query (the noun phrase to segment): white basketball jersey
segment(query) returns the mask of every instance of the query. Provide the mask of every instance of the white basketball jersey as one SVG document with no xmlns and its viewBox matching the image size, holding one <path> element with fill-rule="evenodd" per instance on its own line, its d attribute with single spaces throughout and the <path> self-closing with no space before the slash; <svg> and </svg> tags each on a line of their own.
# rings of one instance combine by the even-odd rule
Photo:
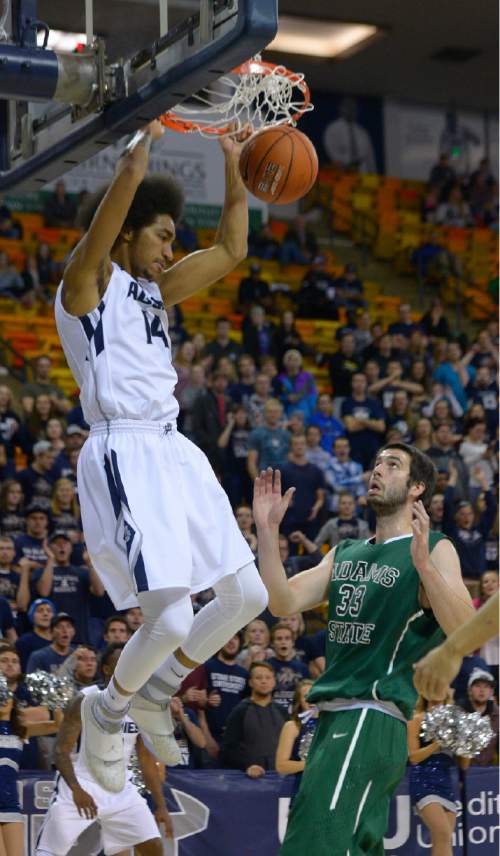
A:
<svg viewBox="0 0 500 856">
<path fill-rule="evenodd" d="M 55 320 L 65 356 L 80 389 L 80 398 L 85 419 L 90 424 L 118 419 L 125 419 L 167 422 L 176 420 L 179 407 L 173 393 L 178 376 L 172 364 L 170 341 L 168 335 L 168 320 L 158 285 L 154 282 L 143 280 L 138 281 L 113 262 L 113 271 L 106 291 L 99 305 L 88 314 L 80 317 L 70 315 L 63 307 L 61 298 L 63 282 L 58 287 L 55 304 Z"/>
<path fill-rule="evenodd" d="M 132 773 L 129 767 L 130 760 L 136 746 L 136 742 L 139 735 L 139 730 L 135 722 L 126 714 L 122 724 L 122 729 L 124 741 L 124 759 L 127 770 L 126 776 L 127 782 L 131 777 Z M 71 759 L 77 779 L 82 778 L 88 780 L 95 781 L 85 762 L 85 754 L 84 750 L 86 737 L 85 730 L 85 723 L 82 716 L 82 729 L 75 749 L 71 754 Z M 80 692 L 85 695 L 96 689 L 96 684 L 88 687 L 83 688 Z"/>
</svg>

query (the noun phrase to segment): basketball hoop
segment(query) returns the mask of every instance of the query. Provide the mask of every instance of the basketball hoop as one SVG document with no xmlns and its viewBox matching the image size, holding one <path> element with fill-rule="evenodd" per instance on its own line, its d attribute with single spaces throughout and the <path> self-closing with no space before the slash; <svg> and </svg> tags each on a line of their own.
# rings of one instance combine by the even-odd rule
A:
<svg viewBox="0 0 500 856">
<path fill-rule="evenodd" d="M 220 78 L 209 86 L 192 95 L 190 99 L 158 117 L 165 126 L 177 132 L 186 133 L 197 131 L 208 138 L 237 135 L 245 125 L 251 124 L 255 130 L 286 124 L 295 125 L 304 113 L 313 109 L 310 99 L 310 91 L 303 74 L 290 71 L 285 66 L 264 62 L 258 55 Z"/>
</svg>

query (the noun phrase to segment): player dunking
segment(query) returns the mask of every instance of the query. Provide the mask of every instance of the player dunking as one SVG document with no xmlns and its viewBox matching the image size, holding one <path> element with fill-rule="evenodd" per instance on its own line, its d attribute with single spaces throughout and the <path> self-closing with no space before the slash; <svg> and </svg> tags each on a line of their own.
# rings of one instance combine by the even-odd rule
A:
<svg viewBox="0 0 500 856">
<path fill-rule="evenodd" d="M 329 600 L 329 616 L 326 649 L 326 669 L 307 697 L 320 708 L 319 720 L 298 794 L 293 806 L 280 856 L 302 856 L 306 851 L 318 856 L 382 855 L 390 798 L 405 770 L 407 758 L 406 721 L 412 717 L 416 696 L 412 681 L 414 661 L 462 623 L 473 613 L 470 597 L 462 581 L 458 556 L 450 541 L 437 532 L 429 531 L 429 519 L 425 509 L 433 493 L 436 471 L 430 459 L 416 448 L 399 442 L 385 447 L 378 453 L 369 485 L 368 500 L 376 515 L 376 536 L 366 541 L 343 540 L 315 567 L 288 580 L 279 557 L 278 529 L 293 494 L 293 487 L 281 496 L 280 474 L 269 469 L 255 481 L 254 512 L 258 535 L 260 571 L 269 593 L 269 607 L 276 616 L 290 615 Z"/>
<path fill-rule="evenodd" d="M 56 296 L 56 322 L 66 357 L 79 385 L 83 412 L 92 429 L 79 457 L 78 480 L 83 526 L 88 552 L 117 609 L 141 605 L 145 621 L 126 646 L 106 690 L 86 695 L 81 707 L 86 729 L 86 762 L 95 779 L 107 790 L 120 791 L 125 780 L 121 723 L 134 696 L 131 715 L 160 759 L 169 764 L 180 760 L 167 701 L 185 676 L 198 664 L 219 650 L 230 637 L 264 609 L 268 599 L 249 548 L 236 525 L 229 502 L 202 451 L 176 431 L 177 402 L 173 394 L 176 380 L 171 356 L 166 309 L 231 272 L 246 255 L 248 224 L 247 195 L 239 174 L 240 143 L 227 138 L 220 143 L 225 157 L 226 195 L 214 246 L 191 254 L 165 270 L 172 259 L 175 223 L 182 209 L 182 190 L 171 177 L 145 177 L 151 143 L 163 134 L 161 123 L 155 121 L 133 138 L 119 162 L 109 188 L 90 201 L 86 232 L 70 258 Z M 189 594 L 213 587 L 216 597 L 194 617 Z"/>
</svg>

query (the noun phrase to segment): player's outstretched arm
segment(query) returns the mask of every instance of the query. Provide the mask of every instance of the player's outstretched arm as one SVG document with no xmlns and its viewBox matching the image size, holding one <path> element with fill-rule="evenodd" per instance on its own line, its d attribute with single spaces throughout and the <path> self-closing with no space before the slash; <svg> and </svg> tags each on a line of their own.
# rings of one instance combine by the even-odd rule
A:
<svg viewBox="0 0 500 856">
<path fill-rule="evenodd" d="M 421 598 L 422 606 L 431 608 L 444 633 L 448 635 L 470 618 L 475 613 L 471 598 L 462 578 L 459 558 L 453 544 L 448 540 L 440 540 L 430 554 L 429 549 L 429 518 L 421 501 L 414 503 L 413 511 L 414 515 L 412 523 L 413 535 L 411 546 L 411 553 L 414 565 L 419 575 L 423 590 Z"/>
<path fill-rule="evenodd" d="M 84 697 L 79 692 L 71 701 L 65 711 L 64 718 L 60 727 L 54 755 L 54 763 L 68 785 L 72 792 L 73 799 L 80 815 L 85 818 L 92 819 L 97 816 L 97 807 L 91 795 L 82 788 L 76 777 L 70 755 L 81 732 L 81 704 Z"/>
<path fill-rule="evenodd" d="M 120 233 L 137 189 L 146 174 L 151 144 L 163 134 L 164 129 L 159 121 L 154 121 L 135 135 L 118 161 L 114 177 L 95 214 L 89 229 L 75 248 L 66 266 L 63 276 L 63 303 L 66 310 L 72 315 L 82 315 L 91 311 L 97 306 L 109 280 L 112 270 L 110 256 L 112 248 Z"/>
<path fill-rule="evenodd" d="M 426 698 L 440 700 L 446 696 L 449 685 L 458 673 L 463 657 L 477 649 L 499 633 L 499 596 L 497 592 L 466 622 L 452 633 L 443 644 L 428 653 L 425 657 L 415 664 L 414 684 L 418 692 Z"/>
<path fill-rule="evenodd" d="M 192 253 L 175 264 L 164 273 L 158 282 L 166 306 L 172 306 L 222 278 L 233 270 L 247 256 L 248 222 L 248 210 L 247 193 L 239 171 L 239 160 L 243 142 L 248 138 L 250 131 L 245 129 L 237 140 L 222 138 L 221 143 L 225 160 L 225 200 L 213 247 Z"/>
<path fill-rule="evenodd" d="M 290 488 L 282 496 L 280 471 L 269 468 L 255 479 L 254 488 L 253 513 L 257 529 L 259 568 L 263 581 L 269 593 L 269 609 L 273 615 L 281 617 L 312 608 L 326 600 L 333 561 L 334 551 L 330 552 L 316 567 L 298 574 L 288 580 L 279 553 L 279 527 L 293 496 L 294 488 Z"/>
</svg>

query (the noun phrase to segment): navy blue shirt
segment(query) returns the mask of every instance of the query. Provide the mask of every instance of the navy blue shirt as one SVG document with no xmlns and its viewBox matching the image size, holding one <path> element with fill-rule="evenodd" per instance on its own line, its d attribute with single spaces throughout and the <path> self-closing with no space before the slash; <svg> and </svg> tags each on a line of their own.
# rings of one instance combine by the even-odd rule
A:
<svg viewBox="0 0 500 856">
<path fill-rule="evenodd" d="M 51 640 L 41 636 L 34 631 L 30 631 L 19 637 L 16 642 L 16 649 L 19 655 L 21 663 L 21 668 L 22 672 L 26 672 L 27 663 L 32 653 L 48 646 L 51 644 Z"/>
<path fill-rule="evenodd" d="M 498 421 L 498 386 L 496 382 L 492 382 L 486 387 L 479 387 L 471 380 L 466 387 L 466 395 L 469 402 L 480 403 L 484 409 L 489 432 L 492 437 L 496 436 L 496 432 Z"/>
<path fill-rule="evenodd" d="M 26 517 L 24 512 L 12 511 L 7 511 L 0 515 L 0 530 L 2 535 L 14 538 L 26 532 Z"/>
<path fill-rule="evenodd" d="M 23 489 L 24 496 L 26 507 L 33 501 L 35 501 L 42 506 L 50 509 L 53 486 L 55 479 L 55 474 L 50 472 L 41 474 L 36 471 L 31 466 L 18 473 L 17 478 Z"/>
<path fill-rule="evenodd" d="M 5 636 L 7 631 L 14 627 L 14 622 L 12 612 L 8 600 L 4 597 L 0 597 L 0 635 Z"/>
<path fill-rule="evenodd" d="M 289 460 L 282 469 L 282 483 L 283 493 L 291 486 L 296 488 L 292 501 L 287 511 L 283 522 L 286 529 L 295 528 L 306 523 L 317 497 L 317 489 L 325 489 L 324 477 L 320 469 L 313 464 L 297 465 Z"/>
<path fill-rule="evenodd" d="M 0 568 L 0 596 L 8 601 L 11 605 L 15 603 L 20 580 L 20 574 L 12 570 Z"/>
<path fill-rule="evenodd" d="M 353 432 L 347 432 L 351 447 L 351 458 L 361 463 L 364 469 L 369 468 L 375 455 L 382 443 L 384 435 L 368 428 Z M 375 398 L 367 397 L 362 401 L 356 400 L 352 397 L 347 397 L 342 405 L 342 419 L 351 414 L 354 418 L 367 419 L 385 419 L 385 414 L 380 404 Z"/>
<path fill-rule="evenodd" d="M 88 569 L 70 565 L 66 567 L 55 566 L 53 572 L 53 582 L 51 590 L 48 596 L 55 605 L 57 612 L 66 612 L 74 619 L 76 632 L 75 642 L 88 642 L 88 621 L 90 613 L 89 607 L 90 587 L 90 581 Z M 44 570 L 40 569 L 33 573 L 34 582 L 38 582 Z"/>
<path fill-rule="evenodd" d="M 294 693 L 297 686 L 300 681 L 309 677 L 309 671 L 306 665 L 297 659 L 286 661 L 273 657 L 266 660 L 274 669 L 276 678 L 276 685 L 273 695 L 273 701 L 283 708 L 289 714 L 291 710 Z"/>
<path fill-rule="evenodd" d="M 209 659 L 205 664 L 205 669 L 207 677 L 207 693 L 217 690 L 221 698 L 221 704 L 217 707 L 206 706 L 206 719 L 212 735 L 217 742 L 221 740 L 227 718 L 233 709 L 243 697 L 248 677 L 248 671 L 237 664 L 227 664 L 216 656 Z"/>
<path fill-rule="evenodd" d="M 31 653 L 27 665 L 26 672 L 31 673 L 40 670 L 48 672 L 55 672 L 65 661 L 74 649 L 72 647 L 66 655 L 58 654 L 50 644 L 39 650 Z"/>
<path fill-rule="evenodd" d="M 15 543 L 16 553 L 14 561 L 17 565 L 22 558 L 26 558 L 37 563 L 39 566 L 45 566 L 47 559 L 47 555 L 43 547 L 43 539 L 30 536 L 26 534 L 15 537 Z"/>
</svg>

